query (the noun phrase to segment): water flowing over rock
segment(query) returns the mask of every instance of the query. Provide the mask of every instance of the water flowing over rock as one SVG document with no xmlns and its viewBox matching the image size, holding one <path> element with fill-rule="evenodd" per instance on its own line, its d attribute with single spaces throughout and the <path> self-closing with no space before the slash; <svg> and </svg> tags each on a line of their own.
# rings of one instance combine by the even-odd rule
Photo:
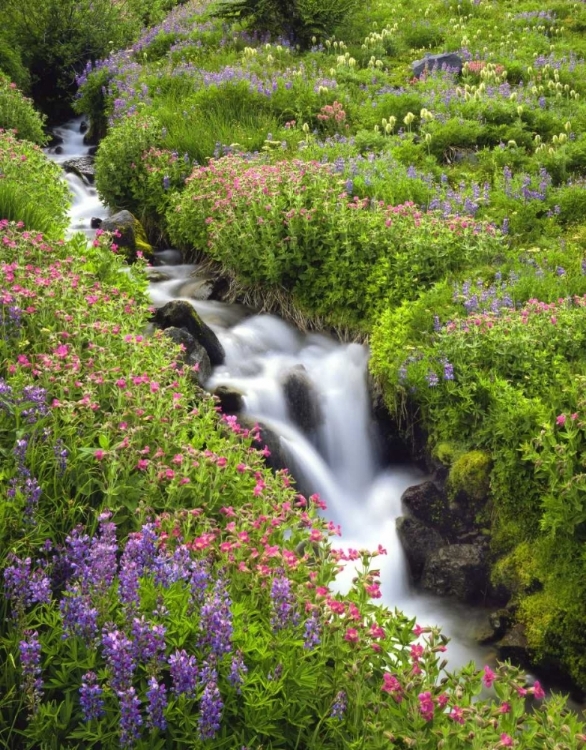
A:
<svg viewBox="0 0 586 750">
<path fill-rule="evenodd" d="M 244 396 L 242 392 L 229 386 L 223 385 L 215 388 L 211 393 L 218 398 L 223 414 L 234 415 L 241 413 L 245 407 Z"/>
<path fill-rule="evenodd" d="M 319 396 L 304 367 L 300 364 L 283 375 L 283 386 L 289 418 L 306 434 L 314 433 L 323 421 L 323 416 L 319 402 Z"/>
<path fill-rule="evenodd" d="M 85 156 L 66 160 L 68 161 L 63 162 L 63 169 L 67 172 L 71 172 L 79 176 L 83 180 L 87 181 L 89 184 L 93 184 L 95 177 L 94 159 L 89 156 Z"/>
<path fill-rule="evenodd" d="M 153 266 L 162 266 L 166 265 L 173 266 L 179 265 L 183 263 L 182 253 L 178 250 L 169 248 L 170 249 L 156 250 L 153 254 Z"/>
</svg>

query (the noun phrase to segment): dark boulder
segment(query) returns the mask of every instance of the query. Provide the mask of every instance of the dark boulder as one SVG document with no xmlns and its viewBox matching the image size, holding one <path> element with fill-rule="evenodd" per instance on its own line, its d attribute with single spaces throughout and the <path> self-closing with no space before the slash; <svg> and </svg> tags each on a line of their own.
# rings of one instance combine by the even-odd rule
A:
<svg viewBox="0 0 586 750">
<path fill-rule="evenodd" d="M 79 132 L 82 134 L 86 132 L 87 132 L 88 128 L 89 127 L 87 122 L 85 121 L 83 121 L 80 123 Z"/>
<path fill-rule="evenodd" d="M 128 210 L 123 210 L 107 218 L 102 221 L 101 229 L 106 232 L 115 233 L 120 235 L 113 238 L 116 245 L 124 251 L 128 260 L 132 261 L 136 259 L 136 252 L 141 251 L 145 257 L 151 258 L 153 250 L 146 237 L 146 234 L 140 222 Z"/>
<path fill-rule="evenodd" d="M 103 220 L 102 218 L 98 217 L 92 217 L 90 221 L 90 227 L 93 229 L 97 229 L 101 227 Z"/>
<path fill-rule="evenodd" d="M 95 178 L 95 169 L 93 157 L 87 156 L 79 156 L 63 162 L 62 167 L 66 172 L 75 174 L 84 182 L 92 184 Z"/>
<path fill-rule="evenodd" d="M 196 379 L 199 384 L 204 384 L 211 375 L 212 369 L 208 354 L 204 347 L 196 341 L 192 335 L 182 328 L 168 327 L 164 332 L 174 343 L 183 347 L 183 352 L 180 358 L 183 363 L 192 368 L 196 367 Z"/>
<path fill-rule="evenodd" d="M 459 524 L 450 508 L 450 504 L 445 492 L 438 487 L 434 482 L 427 481 L 417 485 L 412 486 L 406 489 L 401 498 L 404 505 L 411 515 L 445 535 L 450 539 L 454 539 L 454 535 L 459 529 Z"/>
<path fill-rule="evenodd" d="M 218 398 L 223 414 L 233 415 L 238 414 L 244 410 L 244 400 L 242 392 L 236 389 L 226 385 L 220 385 L 211 392 Z"/>
<path fill-rule="evenodd" d="M 412 62 L 413 77 L 418 78 L 427 71 L 447 69 L 460 75 L 463 66 L 463 62 L 460 56 L 455 53 L 442 53 L 440 54 L 426 55 L 423 59 Z"/>
<path fill-rule="evenodd" d="M 87 153 L 90 156 L 94 156 L 97 154 L 98 150 L 98 146 L 96 145 L 89 147 Z"/>
<path fill-rule="evenodd" d="M 299 365 L 286 372 L 282 378 L 282 385 L 289 417 L 304 433 L 309 434 L 315 431 L 323 421 L 323 415 L 319 401 L 319 394 L 303 366 Z"/>
<path fill-rule="evenodd" d="M 147 276 L 150 283 L 157 283 L 171 280 L 167 274 L 160 272 L 156 270 L 150 270 L 153 268 L 148 266 L 147 271 Z"/>
<path fill-rule="evenodd" d="M 280 437 L 275 431 L 263 423 L 246 416 L 241 415 L 238 420 L 242 427 L 251 430 L 258 424 L 258 438 L 254 439 L 252 444 L 256 448 L 261 451 L 268 449 L 265 453 L 264 458 L 266 465 L 274 471 L 278 471 L 288 467 L 288 460 L 281 444 Z"/>
<path fill-rule="evenodd" d="M 53 150 L 53 153 L 59 155 L 63 154 L 63 148 L 61 145 L 57 145 Z"/>
<path fill-rule="evenodd" d="M 414 582 L 419 582 L 427 560 L 430 556 L 445 545 L 445 541 L 439 533 L 415 518 L 403 516 L 396 520 L 397 533 L 405 553 L 407 560 L 411 577 Z"/>
<path fill-rule="evenodd" d="M 501 640 L 496 643 L 500 658 L 503 660 L 508 660 L 515 664 L 527 669 L 531 668 L 532 662 L 528 647 L 528 642 L 526 637 L 524 624 L 518 623 L 505 633 Z"/>
<path fill-rule="evenodd" d="M 183 300 L 174 300 L 169 302 L 155 312 L 154 322 L 159 328 L 166 329 L 173 327 L 186 329 L 197 342 L 201 344 L 208 353 L 210 361 L 213 366 L 223 364 L 225 357 L 225 352 L 217 336 L 207 324 L 200 317 L 191 304 Z"/>
<path fill-rule="evenodd" d="M 464 602 L 472 603 L 483 601 L 488 596 L 490 588 L 488 554 L 486 545 L 482 543 L 473 544 L 456 544 L 443 547 L 434 552 L 427 558 L 422 575 L 421 582 L 423 588 L 439 595 L 451 595 Z"/>
<path fill-rule="evenodd" d="M 181 265 L 183 262 L 183 257 L 181 251 L 174 249 L 165 249 L 161 250 L 155 251 L 153 255 L 153 265 L 157 266 L 166 265 Z"/>
</svg>

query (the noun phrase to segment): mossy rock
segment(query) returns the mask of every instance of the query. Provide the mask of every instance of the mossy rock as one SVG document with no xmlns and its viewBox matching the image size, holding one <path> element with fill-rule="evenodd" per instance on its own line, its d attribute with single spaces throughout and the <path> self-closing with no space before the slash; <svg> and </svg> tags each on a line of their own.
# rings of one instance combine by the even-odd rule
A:
<svg viewBox="0 0 586 750">
<path fill-rule="evenodd" d="M 185 329 L 207 352 L 212 366 L 223 364 L 225 357 L 225 353 L 223 347 L 215 333 L 201 318 L 191 304 L 183 300 L 172 300 L 156 311 L 154 318 L 155 325 L 164 330 L 171 328 Z"/>
<path fill-rule="evenodd" d="M 118 232 L 120 236 L 114 238 L 115 243 L 124 252 L 128 262 L 133 262 L 136 258 L 139 250 L 147 260 L 153 258 L 153 249 L 148 240 L 144 229 L 141 223 L 133 214 L 126 210 L 123 210 L 103 220 L 100 228 L 104 231 L 113 233 Z"/>
<path fill-rule="evenodd" d="M 479 450 L 472 450 L 462 455 L 453 462 L 448 478 L 447 488 L 451 497 L 461 501 L 465 498 L 480 503 L 486 500 L 490 487 L 490 476 L 492 465 L 492 460 L 489 454 Z"/>
</svg>

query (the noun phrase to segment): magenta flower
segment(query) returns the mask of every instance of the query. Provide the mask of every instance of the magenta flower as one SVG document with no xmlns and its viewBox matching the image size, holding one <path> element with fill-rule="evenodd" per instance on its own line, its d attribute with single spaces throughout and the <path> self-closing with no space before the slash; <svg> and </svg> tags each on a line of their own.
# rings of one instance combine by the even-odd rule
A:
<svg viewBox="0 0 586 750">
<path fill-rule="evenodd" d="M 484 668 L 484 673 L 482 679 L 483 684 L 488 688 L 490 688 L 496 679 L 496 675 L 487 664 Z"/>
<path fill-rule="evenodd" d="M 536 700 L 543 700 L 545 697 L 545 693 L 539 681 L 535 680 L 533 687 L 533 694 Z"/>
<path fill-rule="evenodd" d="M 556 417 L 556 424 L 560 426 L 562 426 L 565 424 L 566 420 L 566 416 L 565 414 L 561 414 Z"/>
<path fill-rule="evenodd" d="M 502 733 L 500 737 L 500 746 L 505 747 L 511 747 L 513 744 L 513 740 L 511 736 L 506 733 Z"/>
</svg>

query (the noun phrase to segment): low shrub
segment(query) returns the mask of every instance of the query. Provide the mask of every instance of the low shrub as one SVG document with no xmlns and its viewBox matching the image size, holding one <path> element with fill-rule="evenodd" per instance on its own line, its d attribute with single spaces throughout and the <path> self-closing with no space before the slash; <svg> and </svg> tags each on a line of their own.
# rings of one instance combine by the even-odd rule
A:
<svg viewBox="0 0 586 750">
<path fill-rule="evenodd" d="M 28 142 L 18 140 L 14 132 L 0 130 L 0 216 L 15 221 L 23 222 L 29 228 L 57 235 L 64 230 L 68 222 L 68 207 L 70 200 L 69 188 L 63 178 L 61 169 L 47 158 L 38 146 Z"/>
<path fill-rule="evenodd" d="M 4 130 L 13 130 L 19 139 L 27 140 L 43 146 L 47 140 L 43 127 L 45 121 L 34 108 L 31 100 L 24 97 L 15 84 L 6 76 L 0 72 L 0 128 Z"/>
</svg>

